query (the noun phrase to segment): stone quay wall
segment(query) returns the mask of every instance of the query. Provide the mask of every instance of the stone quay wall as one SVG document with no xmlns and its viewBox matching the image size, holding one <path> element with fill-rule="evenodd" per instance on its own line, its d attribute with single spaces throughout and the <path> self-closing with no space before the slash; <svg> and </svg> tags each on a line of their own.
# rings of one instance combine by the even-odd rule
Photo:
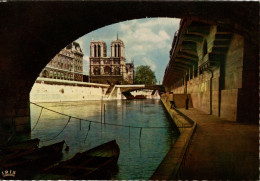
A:
<svg viewBox="0 0 260 181">
<path fill-rule="evenodd" d="M 213 76 L 210 71 L 205 71 L 197 76 L 187 80 L 187 86 L 184 85 L 177 87 L 171 86 L 167 87 L 168 91 L 172 91 L 176 94 L 185 94 L 185 88 L 187 87 L 187 94 L 190 94 L 192 101 L 193 107 L 207 113 L 211 113 L 222 118 L 232 121 L 252 122 L 259 121 L 256 119 L 258 110 L 253 106 L 256 102 L 255 97 L 257 89 L 255 85 L 257 78 L 256 73 L 257 71 L 255 58 L 252 52 L 253 47 L 244 40 L 244 37 L 237 34 L 233 34 L 223 65 L 222 70 L 218 67 L 212 68 Z M 211 39 L 207 40 L 211 42 Z M 201 54 L 201 51 L 197 52 Z"/>
<path fill-rule="evenodd" d="M 71 82 L 67 81 L 67 84 L 63 85 L 61 81 L 45 80 L 40 80 L 35 83 L 30 93 L 30 101 L 33 102 L 54 102 L 71 101 L 75 101 L 96 100 L 100 100 L 104 95 L 106 92 L 109 86 L 107 85 L 102 84 L 80 83 Z"/>
</svg>

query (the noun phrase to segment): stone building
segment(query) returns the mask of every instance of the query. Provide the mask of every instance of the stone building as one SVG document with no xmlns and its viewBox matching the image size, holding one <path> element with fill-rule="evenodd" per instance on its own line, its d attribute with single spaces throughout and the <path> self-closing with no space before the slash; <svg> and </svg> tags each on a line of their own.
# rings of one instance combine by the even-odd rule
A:
<svg viewBox="0 0 260 181">
<path fill-rule="evenodd" d="M 234 31 L 229 27 L 221 26 L 214 23 L 203 22 L 198 20 L 186 19 L 182 19 L 180 23 L 180 29 L 175 33 L 170 54 L 170 60 L 165 71 L 163 83 L 168 92 L 172 91 L 176 94 L 189 94 L 192 100 L 193 107 L 214 115 L 233 121 L 254 122 L 258 122 L 258 105 L 258 101 L 256 99 L 258 92 L 256 83 L 258 79 L 258 58 L 253 55 L 257 48 L 246 35 Z"/>
<path fill-rule="evenodd" d="M 40 74 L 40 77 L 50 78 L 55 79 L 68 80 L 79 81 L 83 81 L 83 54 L 79 44 L 77 42 L 73 42 L 67 46 L 58 53 L 47 65 L 42 71 Z"/>
<path fill-rule="evenodd" d="M 111 44 L 111 57 L 107 57 L 107 46 L 105 42 L 103 41 L 96 41 L 92 40 L 90 46 L 90 55 L 89 76 L 90 82 L 97 83 L 104 83 L 112 85 L 113 84 L 133 84 L 134 76 L 134 63 L 126 63 L 125 54 L 125 47 L 123 41 L 117 38 L 117 40 L 112 41 Z"/>
</svg>

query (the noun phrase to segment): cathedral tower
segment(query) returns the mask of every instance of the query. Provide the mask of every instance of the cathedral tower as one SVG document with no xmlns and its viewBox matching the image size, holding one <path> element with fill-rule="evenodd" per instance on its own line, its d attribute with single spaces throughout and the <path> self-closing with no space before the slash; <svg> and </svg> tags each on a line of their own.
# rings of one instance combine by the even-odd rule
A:
<svg viewBox="0 0 260 181">
<path fill-rule="evenodd" d="M 117 40 L 112 41 L 111 44 L 111 57 L 125 57 L 125 47 L 123 41 L 117 38 Z"/>
<path fill-rule="evenodd" d="M 107 51 L 106 53 L 107 48 L 106 43 L 102 41 L 93 41 L 92 39 L 90 46 L 90 57 L 106 57 L 107 55 Z"/>
</svg>

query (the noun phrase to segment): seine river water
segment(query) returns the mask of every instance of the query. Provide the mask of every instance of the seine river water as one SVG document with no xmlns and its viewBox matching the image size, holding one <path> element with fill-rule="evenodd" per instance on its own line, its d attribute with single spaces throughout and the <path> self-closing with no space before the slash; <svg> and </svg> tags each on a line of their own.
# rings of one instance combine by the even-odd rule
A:
<svg viewBox="0 0 260 181">
<path fill-rule="evenodd" d="M 39 138 L 43 141 L 39 145 L 41 146 L 64 140 L 70 148 L 68 152 L 64 152 L 63 160 L 71 158 L 75 153 L 84 151 L 114 139 L 116 140 L 120 148 L 120 154 L 118 162 L 118 172 L 110 179 L 149 179 L 164 157 L 178 136 L 178 132 L 175 126 L 170 119 L 160 100 L 135 100 L 131 101 L 121 100 L 113 101 L 102 101 L 106 108 L 105 119 L 105 123 L 109 123 L 119 125 L 132 126 L 132 128 L 104 124 L 100 124 L 101 118 L 101 101 L 70 102 L 48 103 L 40 103 L 38 104 L 52 110 L 76 117 L 92 121 L 91 125 L 88 121 L 82 121 L 72 118 L 66 127 L 65 126 L 69 118 L 65 116 L 43 109 L 37 125 L 31 134 L 31 138 Z M 41 108 L 31 104 L 31 128 L 35 126 L 41 112 Z M 101 120 L 104 122 L 104 112 Z M 142 130 L 134 127 L 143 127 Z M 61 130 L 65 127 L 64 131 Z"/>
</svg>

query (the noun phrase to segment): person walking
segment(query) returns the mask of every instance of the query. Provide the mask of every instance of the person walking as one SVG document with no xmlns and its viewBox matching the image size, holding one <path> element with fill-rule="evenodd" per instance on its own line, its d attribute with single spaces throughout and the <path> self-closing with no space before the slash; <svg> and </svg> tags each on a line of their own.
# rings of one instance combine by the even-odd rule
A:
<svg viewBox="0 0 260 181">
<path fill-rule="evenodd" d="M 171 106 L 171 109 L 173 109 L 173 107 L 176 108 L 174 96 L 173 92 L 170 92 L 169 98 Z"/>
</svg>

